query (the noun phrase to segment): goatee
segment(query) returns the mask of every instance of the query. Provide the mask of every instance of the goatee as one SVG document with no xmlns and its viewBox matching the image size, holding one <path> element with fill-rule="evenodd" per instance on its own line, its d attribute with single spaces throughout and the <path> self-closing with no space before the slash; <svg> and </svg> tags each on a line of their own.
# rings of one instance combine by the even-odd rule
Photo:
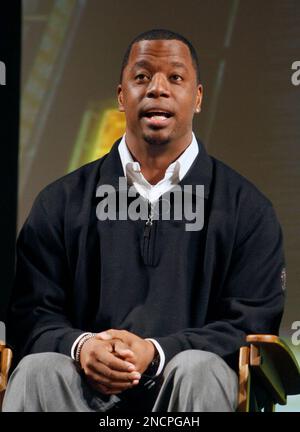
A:
<svg viewBox="0 0 300 432">
<path fill-rule="evenodd" d="M 149 145 L 158 146 L 162 146 L 167 145 L 170 141 L 170 139 L 168 138 L 162 138 L 150 136 L 144 135 L 143 136 L 144 141 L 148 143 Z"/>
</svg>

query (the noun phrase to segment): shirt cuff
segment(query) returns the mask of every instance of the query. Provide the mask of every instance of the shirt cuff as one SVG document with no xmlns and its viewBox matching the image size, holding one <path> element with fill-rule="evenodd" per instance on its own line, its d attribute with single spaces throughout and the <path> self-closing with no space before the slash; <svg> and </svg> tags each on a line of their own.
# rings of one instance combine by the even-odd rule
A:
<svg viewBox="0 0 300 432">
<path fill-rule="evenodd" d="M 90 332 L 84 332 L 86 333 L 82 333 L 79 337 L 77 337 L 73 344 L 71 348 L 71 357 L 74 361 L 75 359 L 75 353 L 76 347 L 79 342 L 83 336 L 90 334 Z"/>
<path fill-rule="evenodd" d="M 150 338 L 146 338 L 146 340 L 150 340 L 155 346 L 159 354 L 160 358 L 160 362 L 157 370 L 155 375 L 153 376 L 157 377 L 162 371 L 165 363 L 165 355 L 163 350 L 160 344 L 154 339 Z"/>
</svg>

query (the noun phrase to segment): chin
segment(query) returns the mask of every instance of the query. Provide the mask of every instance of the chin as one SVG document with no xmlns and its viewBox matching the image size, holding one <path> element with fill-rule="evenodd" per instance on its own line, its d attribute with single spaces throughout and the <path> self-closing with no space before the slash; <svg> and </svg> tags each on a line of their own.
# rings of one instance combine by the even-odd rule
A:
<svg viewBox="0 0 300 432">
<path fill-rule="evenodd" d="M 145 133 L 147 134 L 143 134 L 143 138 L 145 142 L 146 142 L 150 145 L 161 146 L 168 144 L 171 140 L 171 137 L 169 136 L 163 136 L 159 134 L 152 133 L 149 134 Z"/>
</svg>

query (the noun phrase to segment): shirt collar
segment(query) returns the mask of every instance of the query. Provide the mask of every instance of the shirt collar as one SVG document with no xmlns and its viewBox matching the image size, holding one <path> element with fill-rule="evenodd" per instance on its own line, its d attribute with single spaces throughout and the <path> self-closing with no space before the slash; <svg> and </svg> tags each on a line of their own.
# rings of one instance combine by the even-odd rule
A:
<svg viewBox="0 0 300 432">
<path fill-rule="evenodd" d="M 191 143 L 180 156 L 177 160 L 170 164 L 166 171 L 170 172 L 177 173 L 180 182 L 187 172 L 198 155 L 199 149 L 194 133 L 192 133 L 192 139 Z M 127 146 L 126 141 L 126 135 L 124 134 L 118 146 L 118 149 L 123 169 L 124 175 L 127 178 L 127 165 L 130 164 L 129 167 L 131 169 L 135 172 L 139 172 L 141 171 L 139 162 L 133 160 L 133 158 Z"/>
</svg>

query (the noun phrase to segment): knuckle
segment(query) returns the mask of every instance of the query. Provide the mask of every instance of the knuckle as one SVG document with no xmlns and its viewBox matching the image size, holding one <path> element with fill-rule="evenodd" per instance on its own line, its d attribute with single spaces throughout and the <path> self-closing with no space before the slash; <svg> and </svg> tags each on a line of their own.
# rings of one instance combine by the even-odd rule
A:
<svg viewBox="0 0 300 432">
<path fill-rule="evenodd" d="M 108 361 L 106 363 L 107 368 L 109 369 L 108 373 L 111 374 L 113 374 L 113 370 L 112 370 L 116 365 L 116 359 L 112 358 L 114 359 L 108 359 Z"/>
<path fill-rule="evenodd" d="M 90 357 L 94 358 L 96 356 L 96 352 L 95 347 L 91 347 L 90 352 Z"/>
<path fill-rule="evenodd" d="M 112 378 L 114 377 L 114 374 L 112 370 L 110 369 L 108 369 L 106 375 L 107 377 L 111 379 Z"/>
</svg>

